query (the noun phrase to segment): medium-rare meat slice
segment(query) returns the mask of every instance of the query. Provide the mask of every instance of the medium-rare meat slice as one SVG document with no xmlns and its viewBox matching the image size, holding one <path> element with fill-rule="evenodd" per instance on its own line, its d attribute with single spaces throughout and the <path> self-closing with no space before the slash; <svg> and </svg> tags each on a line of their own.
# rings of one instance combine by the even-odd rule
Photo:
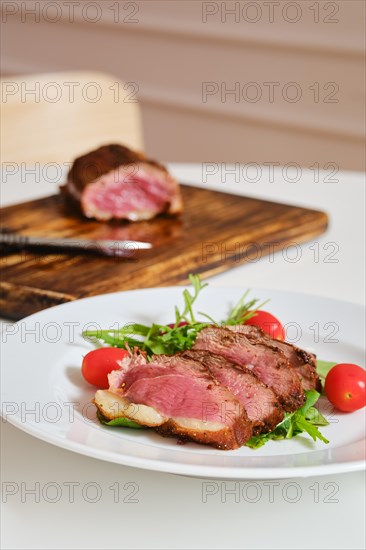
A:
<svg viewBox="0 0 366 550">
<path fill-rule="evenodd" d="M 76 159 L 73 164 L 68 174 L 67 183 L 62 189 L 66 196 L 79 204 L 82 212 L 86 217 L 100 220 L 121 219 L 126 219 L 131 221 L 148 220 L 162 213 L 174 215 L 179 214 L 182 210 L 182 201 L 179 186 L 176 180 L 171 176 L 163 165 L 146 157 L 141 153 L 133 151 L 123 145 L 111 144 L 100 148 Z"/>
<path fill-rule="evenodd" d="M 248 369 L 244 367 L 239 367 L 225 358 L 215 354 L 203 351 L 189 350 L 183 353 L 183 357 L 185 357 L 199 361 L 209 370 L 219 383 L 227 387 L 237 398 L 244 406 L 249 419 L 253 424 L 255 433 L 266 433 L 273 430 L 276 426 L 284 417 L 284 412 L 276 396 L 272 390 L 264 384 Z"/>
<path fill-rule="evenodd" d="M 143 355 L 136 354 L 122 360 L 120 370 L 112 372 L 109 376 L 110 388 L 106 395 L 97 392 L 94 401 L 101 413 L 108 418 L 120 416 L 124 416 L 142 425 L 153 427 L 161 434 L 167 436 L 174 436 L 228 450 L 237 448 L 244 444 L 252 435 L 252 424 L 249 420 L 242 405 L 227 388 L 219 384 L 202 365 L 198 368 L 186 359 L 175 356 L 155 356 L 149 364 Z M 111 405 L 111 395 L 115 395 L 120 406 L 115 415 Z"/>
<path fill-rule="evenodd" d="M 283 352 L 261 342 L 252 342 L 246 335 L 221 327 L 206 327 L 198 335 L 193 349 L 211 352 L 222 356 L 236 364 L 252 371 L 260 380 L 274 391 L 285 411 L 292 412 L 301 407 L 305 401 L 305 395 L 299 377 L 289 363 Z"/>
<path fill-rule="evenodd" d="M 252 342 L 261 341 L 282 351 L 287 358 L 290 364 L 295 370 L 299 376 L 302 382 L 303 388 L 307 390 L 315 389 L 320 392 L 322 391 L 322 385 L 316 370 L 316 356 L 289 343 L 271 338 L 269 334 L 266 333 L 261 329 L 254 326 L 246 325 L 236 325 L 228 328 L 234 331 L 244 333 Z"/>
</svg>

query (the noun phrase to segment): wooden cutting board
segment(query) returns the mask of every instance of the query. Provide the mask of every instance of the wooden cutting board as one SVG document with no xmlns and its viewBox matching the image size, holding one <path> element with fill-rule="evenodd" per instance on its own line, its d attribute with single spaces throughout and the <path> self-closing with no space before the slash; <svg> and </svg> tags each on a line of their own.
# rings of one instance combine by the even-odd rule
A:
<svg viewBox="0 0 366 550">
<path fill-rule="evenodd" d="M 258 261 L 271 251 L 281 249 L 290 243 L 299 243 L 309 240 L 325 231 L 328 222 L 326 213 L 308 209 L 201 189 L 182 185 L 185 212 L 179 219 L 163 216 L 151 221 L 133 223 L 117 221 L 104 223 L 84 219 L 57 195 L 1 209 L 1 227 L 26 235 L 73 238 L 112 239 L 131 239 L 152 242 L 154 246 L 152 250 L 139 251 L 135 257 L 123 258 L 81 254 L 76 255 L 35 251 L 23 251 L 3 254 L 1 262 L 0 303 L 0 315 L 12 319 L 18 319 L 42 309 L 82 297 L 122 290 L 187 283 L 188 273 L 200 273 L 203 278 L 225 271 L 242 263 Z"/>
</svg>

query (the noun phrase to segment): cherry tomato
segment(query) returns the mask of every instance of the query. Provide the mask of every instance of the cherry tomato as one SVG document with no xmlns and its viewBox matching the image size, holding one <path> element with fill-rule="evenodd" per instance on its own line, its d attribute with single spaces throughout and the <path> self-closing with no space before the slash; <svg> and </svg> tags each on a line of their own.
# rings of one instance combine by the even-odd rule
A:
<svg viewBox="0 0 366 550">
<path fill-rule="evenodd" d="M 366 405 L 366 371 L 359 366 L 354 364 L 344 364 L 336 364 L 327 374 L 324 387 L 327 398 L 335 407 L 344 412 L 351 412 L 360 409 Z"/>
<path fill-rule="evenodd" d="M 272 338 L 280 340 L 285 340 L 285 332 L 283 326 L 277 318 L 271 314 L 263 310 L 258 310 L 251 318 L 244 322 L 244 324 L 255 326 L 260 328 L 271 336 Z"/>
<path fill-rule="evenodd" d="M 178 323 L 177 327 L 179 327 L 183 326 L 188 325 L 188 322 L 184 321 L 182 321 Z M 175 327 L 175 323 L 171 323 L 167 325 L 168 327 L 173 329 Z"/>
<path fill-rule="evenodd" d="M 84 379 L 91 384 L 101 389 L 108 389 L 109 385 L 108 380 L 108 374 L 114 370 L 118 370 L 120 366 L 118 362 L 124 358 L 128 353 L 126 350 L 118 348 L 98 348 L 87 353 L 83 358 L 81 370 Z"/>
</svg>

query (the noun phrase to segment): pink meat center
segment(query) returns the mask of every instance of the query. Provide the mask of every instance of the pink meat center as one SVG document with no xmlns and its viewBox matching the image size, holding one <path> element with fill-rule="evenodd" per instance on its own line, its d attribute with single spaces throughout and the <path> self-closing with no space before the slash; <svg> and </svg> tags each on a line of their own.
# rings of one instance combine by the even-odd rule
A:
<svg viewBox="0 0 366 550">
<path fill-rule="evenodd" d="M 165 204 L 169 202 L 170 198 L 168 190 L 162 179 L 158 179 L 156 176 L 139 169 L 136 173 L 120 170 L 113 171 L 103 176 L 95 182 L 88 185 L 83 194 L 82 202 L 86 205 L 92 205 L 100 212 L 106 212 L 111 214 L 115 217 L 121 217 L 132 212 L 141 213 L 139 212 L 155 213 L 163 210 Z"/>
<path fill-rule="evenodd" d="M 175 367 L 146 366 L 132 368 L 126 375 L 121 393 L 132 402 L 146 405 L 154 408 L 164 415 L 171 417 L 180 417 L 227 424 L 238 415 L 237 402 L 228 402 L 222 394 L 222 388 L 208 383 L 207 379 L 199 377 L 193 379 L 189 376 L 177 372 Z"/>
</svg>

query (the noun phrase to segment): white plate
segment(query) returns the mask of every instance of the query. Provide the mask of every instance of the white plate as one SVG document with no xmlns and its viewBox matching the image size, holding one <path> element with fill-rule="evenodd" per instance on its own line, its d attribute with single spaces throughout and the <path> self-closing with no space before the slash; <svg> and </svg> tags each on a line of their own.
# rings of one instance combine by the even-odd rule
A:
<svg viewBox="0 0 366 550">
<path fill-rule="evenodd" d="M 172 322 L 174 305 L 182 306 L 182 287 L 173 287 L 123 292 L 98 296 L 69 303 L 37 313 L 5 329 L 2 336 L 3 350 L 1 404 L 2 416 L 19 428 L 40 439 L 69 450 L 107 461 L 135 467 L 183 475 L 227 479 L 266 479 L 321 475 L 361 470 L 365 463 L 365 410 L 349 414 L 336 414 L 327 403 L 322 403 L 331 425 L 321 430 L 330 441 L 327 446 L 321 442 L 313 443 L 306 435 L 284 441 L 273 441 L 255 451 L 245 447 L 235 451 L 220 451 L 195 444 L 177 445 L 174 439 L 165 439 L 153 432 L 101 426 L 96 420 L 94 406 L 90 404 L 94 391 L 80 376 L 81 357 L 93 347 L 79 336 L 83 329 L 92 327 L 115 328 L 128 322 Z M 252 290 L 251 296 L 271 300 L 267 308 L 286 324 L 288 339 L 316 352 L 319 358 L 327 360 L 363 364 L 363 349 L 365 330 L 364 310 L 362 306 L 311 296 L 266 290 Z M 230 307 L 243 294 L 243 289 L 234 288 L 208 287 L 202 293 L 197 303 L 196 311 L 204 311 L 216 319 L 224 318 Z"/>
</svg>

